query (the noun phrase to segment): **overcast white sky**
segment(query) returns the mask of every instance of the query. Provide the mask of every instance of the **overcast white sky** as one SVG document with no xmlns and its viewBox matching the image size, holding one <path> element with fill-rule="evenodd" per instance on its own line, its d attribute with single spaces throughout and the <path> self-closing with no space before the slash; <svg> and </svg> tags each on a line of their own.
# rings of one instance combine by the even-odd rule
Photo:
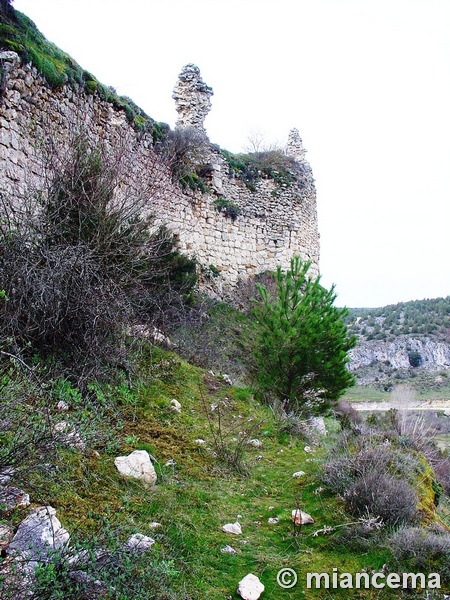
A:
<svg viewBox="0 0 450 600">
<path fill-rule="evenodd" d="M 33 19 L 41 31 L 105 84 L 114 86 L 120 94 L 129 96 L 152 117 L 173 126 L 176 119 L 172 90 L 182 66 L 192 61 L 200 67 L 204 81 L 214 88 L 213 107 L 205 123 L 211 141 L 236 153 L 244 149 L 252 132 L 262 132 L 268 142 L 284 143 L 292 126 L 299 129 L 316 179 L 323 282 L 328 287 L 335 282 L 339 305 L 372 307 L 410 300 L 450 295 L 450 1 L 442 0 L 15 0 L 14 6 Z"/>
</svg>

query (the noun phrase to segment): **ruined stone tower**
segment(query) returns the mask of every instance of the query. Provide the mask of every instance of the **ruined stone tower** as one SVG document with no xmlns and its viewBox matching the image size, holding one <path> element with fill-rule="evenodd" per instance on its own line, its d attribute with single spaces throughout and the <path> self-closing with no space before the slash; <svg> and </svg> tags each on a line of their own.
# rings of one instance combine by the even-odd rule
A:
<svg viewBox="0 0 450 600">
<path fill-rule="evenodd" d="M 204 130 L 204 120 L 211 108 L 211 103 L 210 98 L 213 94 L 213 90 L 202 80 L 199 68 L 192 64 L 187 64 L 182 70 L 174 89 L 172 97 L 175 101 L 178 114 L 177 127 L 193 127 Z"/>
</svg>

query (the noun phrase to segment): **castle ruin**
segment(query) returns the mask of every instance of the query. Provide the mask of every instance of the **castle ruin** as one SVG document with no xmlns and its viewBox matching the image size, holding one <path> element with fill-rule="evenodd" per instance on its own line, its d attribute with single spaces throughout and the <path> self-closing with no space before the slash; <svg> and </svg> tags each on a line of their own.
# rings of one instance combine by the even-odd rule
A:
<svg viewBox="0 0 450 600">
<path fill-rule="evenodd" d="M 154 195 L 149 201 L 149 210 L 156 215 L 158 223 L 164 223 L 177 235 L 181 252 L 197 259 L 204 273 L 212 272 L 212 277 L 204 276 L 205 284 L 221 297 L 242 279 L 276 268 L 279 263 L 286 268 L 294 254 L 311 261 L 316 273 L 319 265 L 319 236 L 317 226 L 316 193 L 312 174 L 298 130 L 291 131 L 285 153 L 297 162 L 295 179 L 284 183 L 262 173 L 252 186 L 247 185 L 228 161 L 225 154 L 207 141 L 204 120 L 211 107 L 212 89 L 203 82 L 198 67 L 187 64 L 181 72 L 173 93 L 178 114 L 177 128 L 195 128 L 205 136 L 205 164 L 204 185 L 202 189 L 181 189 L 177 183 L 169 182 L 165 191 Z M 20 197 L 46 184 L 40 151 L 42 140 L 51 138 L 62 145 L 81 124 L 88 131 L 91 138 L 112 145 L 118 140 L 125 144 L 130 176 L 124 184 L 138 187 L 146 161 L 155 150 L 151 133 L 137 131 L 127 119 L 124 111 L 106 100 L 97 91 L 88 94 L 81 85 L 66 85 L 54 90 L 31 64 L 24 64 L 14 52 L 0 52 L 0 59 L 3 69 L 3 89 L 0 108 L 0 193 Z M 233 217 L 223 206 L 237 207 Z"/>
</svg>

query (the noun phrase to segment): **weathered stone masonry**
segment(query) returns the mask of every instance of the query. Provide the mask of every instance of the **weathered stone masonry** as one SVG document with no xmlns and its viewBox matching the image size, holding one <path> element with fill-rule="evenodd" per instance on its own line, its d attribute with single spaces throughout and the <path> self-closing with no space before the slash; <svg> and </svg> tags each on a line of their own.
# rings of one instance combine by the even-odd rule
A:
<svg viewBox="0 0 450 600">
<path fill-rule="evenodd" d="M 297 160 L 302 174 L 297 184 L 282 187 L 270 178 L 260 179 L 253 192 L 238 178 L 234 177 L 219 150 L 209 145 L 207 150 L 211 171 L 207 194 L 191 190 L 183 192 L 168 182 L 157 194 L 153 194 L 149 208 L 161 222 L 178 234 L 182 251 L 197 258 L 201 264 L 212 267 L 221 274 L 213 279 L 215 290 L 219 295 L 242 278 L 275 268 L 279 264 L 286 267 L 294 253 L 311 260 L 318 271 L 319 253 L 315 188 L 311 170 L 298 131 L 292 130 L 286 151 Z M 91 95 L 76 87 L 65 86 L 53 91 L 35 68 L 21 62 L 14 52 L 1 52 L 0 59 L 3 75 L 4 92 L 0 107 L 0 190 L 19 198 L 28 188 L 43 186 L 43 168 L 39 150 L 41 140 L 51 135 L 61 145 L 80 125 L 88 129 L 91 137 L 113 145 L 118 140 L 125 146 L 130 172 L 126 185 L 139 186 L 146 165 L 153 152 L 151 135 L 136 132 L 126 119 L 125 113 L 95 94 Z M 211 88 L 203 82 L 197 67 L 188 64 L 183 70 L 173 92 L 179 117 L 177 127 L 194 127 L 204 132 L 203 121 L 210 108 Z M 239 206 L 240 212 L 235 221 L 219 211 L 213 201 L 222 198 Z"/>
</svg>

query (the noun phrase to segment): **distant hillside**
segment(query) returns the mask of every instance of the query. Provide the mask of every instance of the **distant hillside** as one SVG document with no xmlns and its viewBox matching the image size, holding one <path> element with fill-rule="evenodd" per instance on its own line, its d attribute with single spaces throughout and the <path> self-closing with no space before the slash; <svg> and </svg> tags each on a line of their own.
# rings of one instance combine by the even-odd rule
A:
<svg viewBox="0 0 450 600">
<path fill-rule="evenodd" d="M 434 384 L 445 378 L 450 367 L 450 296 L 444 298 L 417 300 L 373 309 L 365 308 L 351 309 L 347 321 L 351 333 L 358 336 L 358 344 L 351 353 L 350 370 L 354 372 L 360 384 L 377 384 L 387 390 L 397 381 L 419 376 Z"/>
<path fill-rule="evenodd" d="M 389 341 L 403 335 L 425 336 L 433 340 L 450 343 L 450 295 L 445 298 L 428 299 L 405 302 L 380 308 L 363 308 L 351 309 L 347 321 L 352 333 L 367 341 L 376 340 Z"/>
</svg>

